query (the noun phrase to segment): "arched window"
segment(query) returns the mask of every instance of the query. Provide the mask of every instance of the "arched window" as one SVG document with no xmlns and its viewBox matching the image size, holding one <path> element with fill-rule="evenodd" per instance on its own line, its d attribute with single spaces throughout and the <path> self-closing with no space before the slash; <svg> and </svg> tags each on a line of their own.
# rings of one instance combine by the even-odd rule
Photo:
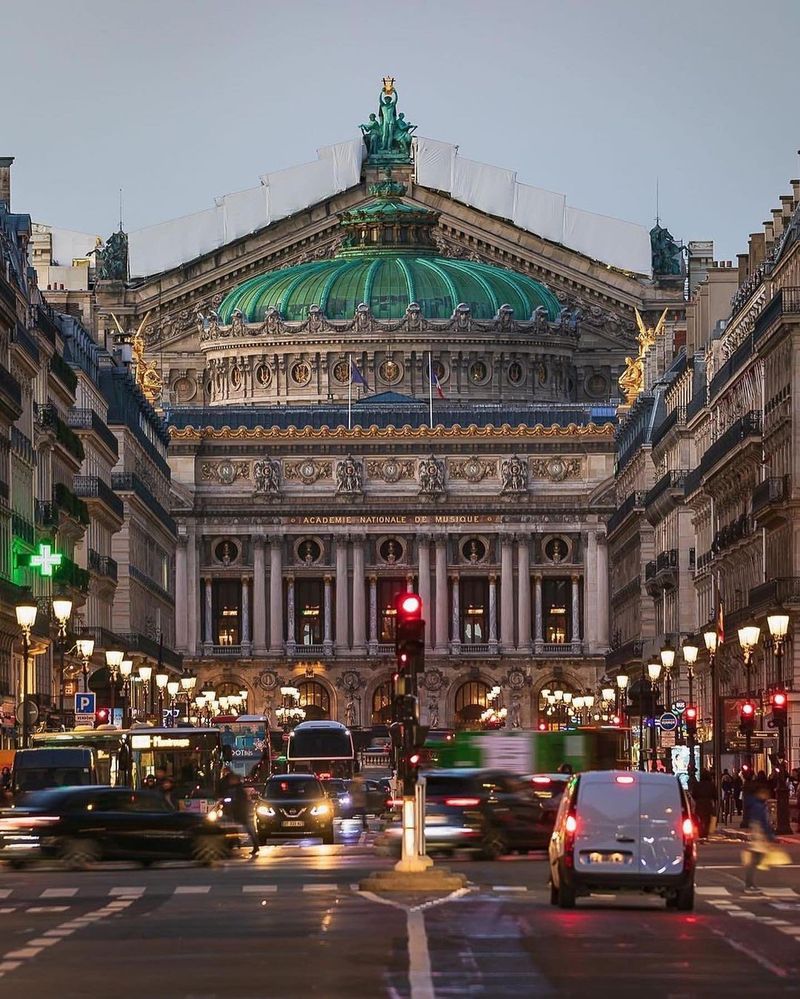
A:
<svg viewBox="0 0 800 999">
<path fill-rule="evenodd" d="M 317 681 L 309 680 L 298 684 L 300 706 L 306 711 L 305 720 L 321 720 L 330 718 L 330 696 L 325 687 Z"/>
<path fill-rule="evenodd" d="M 393 690 L 392 689 L 392 681 L 388 680 L 378 686 L 373 695 L 372 700 L 371 724 L 375 725 L 384 724 L 389 724 L 391 721 L 391 710 Z"/>
<path fill-rule="evenodd" d="M 456 692 L 455 701 L 455 716 L 458 726 L 464 728 L 478 728 L 481 715 L 488 705 L 488 696 L 491 689 L 488 684 L 482 681 L 469 681 L 462 684 Z"/>
</svg>

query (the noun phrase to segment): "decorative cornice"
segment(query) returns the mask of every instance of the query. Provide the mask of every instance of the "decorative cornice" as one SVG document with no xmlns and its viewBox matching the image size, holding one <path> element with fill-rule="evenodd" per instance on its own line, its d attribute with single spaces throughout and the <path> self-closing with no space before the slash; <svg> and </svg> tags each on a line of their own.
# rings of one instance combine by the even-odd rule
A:
<svg viewBox="0 0 800 999">
<path fill-rule="evenodd" d="M 521 425 L 514 427 L 508 425 L 479 427 L 475 425 L 430 428 L 426 427 L 414 428 L 410 426 L 381 428 L 375 425 L 365 428 L 300 428 L 290 427 L 286 429 L 275 427 L 236 428 L 190 427 L 180 428 L 170 427 L 169 432 L 173 441 L 230 440 L 252 441 L 271 440 L 331 440 L 354 441 L 365 439 L 392 440 L 407 440 L 500 439 L 579 438 L 583 440 L 612 440 L 614 436 L 614 425 L 610 423 L 601 425 L 592 424 L 582 425 L 571 423 L 564 426 L 555 424 L 549 427 L 540 424 L 533 426 Z"/>
</svg>

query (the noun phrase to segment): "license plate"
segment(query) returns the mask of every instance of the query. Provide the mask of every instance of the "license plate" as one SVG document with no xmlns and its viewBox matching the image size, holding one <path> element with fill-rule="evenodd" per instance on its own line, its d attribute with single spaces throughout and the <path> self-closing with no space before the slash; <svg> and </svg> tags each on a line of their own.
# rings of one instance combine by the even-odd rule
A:
<svg viewBox="0 0 800 999">
<path fill-rule="evenodd" d="M 281 823 L 282 827 L 303 827 L 305 823 L 301 820 L 290 820 L 288 821 L 284 821 Z"/>
<path fill-rule="evenodd" d="M 441 825 L 446 824 L 448 820 L 447 816 L 441 815 L 430 815 L 425 818 L 426 825 Z"/>
</svg>

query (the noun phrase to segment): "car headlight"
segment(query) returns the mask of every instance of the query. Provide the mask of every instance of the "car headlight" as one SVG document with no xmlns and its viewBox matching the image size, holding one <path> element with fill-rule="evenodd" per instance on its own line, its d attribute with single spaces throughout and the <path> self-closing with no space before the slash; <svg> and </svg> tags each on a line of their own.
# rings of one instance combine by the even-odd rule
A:
<svg viewBox="0 0 800 999">
<path fill-rule="evenodd" d="M 324 803 L 313 807 L 312 806 L 311 813 L 312 816 L 324 816 L 330 814 L 330 806 Z"/>
<path fill-rule="evenodd" d="M 221 816 L 220 810 L 212 809 L 206 815 L 206 819 L 211 822 L 217 822 Z"/>
<path fill-rule="evenodd" d="M 349 805 L 351 802 L 351 796 L 346 794 L 341 796 L 339 800 L 341 805 Z"/>
<path fill-rule="evenodd" d="M 274 809 L 268 806 L 264 805 L 259 805 L 256 810 L 258 815 L 265 817 L 271 817 L 276 814 Z"/>
</svg>

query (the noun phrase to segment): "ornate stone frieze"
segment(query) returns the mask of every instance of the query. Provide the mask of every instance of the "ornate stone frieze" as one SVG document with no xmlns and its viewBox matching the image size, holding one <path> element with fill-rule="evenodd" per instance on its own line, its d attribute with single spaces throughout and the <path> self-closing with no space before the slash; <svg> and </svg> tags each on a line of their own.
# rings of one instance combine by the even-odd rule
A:
<svg viewBox="0 0 800 999">
<path fill-rule="evenodd" d="M 201 479 L 206 482 L 219 482 L 225 485 L 230 485 L 238 479 L 250 479 L 250 466 L 248 462 L 225 459 L 218 462 L 203 462 L 200 467 Z"/>
<path fill-rule="evenodd" d="M 484 460 L 475 455 L 465 459 L 449 460 L 447 464 L 448 476 L 454 480 L 465 480 L 471 483 L 477 483 L 488 477 L 493 478 L 497 476 L 497 462 L 493 460 Z"/>
<path fill-rule="evenodd" d="M 271 459 L 261 459 L 254 462 L 253 467 L 253 477 L 256 495 L 273 496 L 280 496 L 280 467 L 278 461 Z"/>
<path fill-rule="evenodd" d="M 414 461 L 409 459 L 399 459 L 391 458 L 372 459 L 367 461 L 367 474 L 370 479 L 380 479 L 388 483 L 395 483 L 403 479 L 414 479 Z"/>
<path fill-rule="evenodd" d="M 506 493 L 523 493 L 527 491 L 528 483 L 528 467 L 524 460 L 515 454 L 512 458 L 503 460 L 501 464 L 501 492 Z"/>
<path fill-rule="evenodd" d="M 582 460 L 578 458 L 572 458 L 550 457 L 552 458 L 532 459 L 530 463 L 530 471 L 533 478 L 540 479 L 547 479 L 557 482 L 570 478 L 579 478 L 582 471 Z"/>
<path fill-rule="evenodd" d="M 336 471 L 336 491 L 337 495 L 357 496 L 363 494 L 363 469 L 362 462 L 349 454 L 348 456 L 337 464 Z"/>
<path fill-rule="evenodd" d="M 323 460 L 305 459 L 298 461 L 285 461 L 283 467 L 283 473 L 286 481 L 299 481 L 307 485 L 313 484 L 319 479 L 332 479 L 332 462 Z"/>
<path fill-rule="evenodd" d="M 419 494 L 434 497 L 441 497 L 445 495 L 444 464 L 441 460 L 432 455 L 419 461 L 418 476 L 420 485 Z"/>
<path fill-rule="evenodd" d="M 291 427 L 284 429 L 275 427 L 235 428 L 187 427 L 181 428 L 169 427 L 170 436 L 176 441 L 226 440 L 287 440 L 357 440 L 366 439 L 389 440 L 407 440 L 516 439 L 525 440 L 543 438 L 580 438 L 588 441 L 614 439 L 615 428 L 613 423 L 598 425 L 591 423 L 586 425 L 519 426 L 513 427 L 507 424 L 483 427 L 454 425 L 450 427 L 438 426 L 432 429 L 427 427 L 414 428 L 408 425 L 398 428 L 358 427 L 351 429 L 343 427 L 332 428 Z"/>
</svg>

